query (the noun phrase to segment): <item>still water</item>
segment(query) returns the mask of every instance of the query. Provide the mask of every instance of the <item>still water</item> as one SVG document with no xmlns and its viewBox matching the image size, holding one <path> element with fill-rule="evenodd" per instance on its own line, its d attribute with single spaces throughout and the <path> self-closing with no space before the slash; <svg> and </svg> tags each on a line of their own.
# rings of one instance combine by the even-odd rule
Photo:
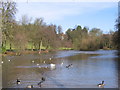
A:
<svg viewBox="0 0 120 90">
<path fill-rule="evenodd" d="M 103 80 L 105 81 L 105 85 L 104 88 L 117 88 L 118 86 L 118 57 L 116 56 L 116 52 L 118 51 L 112 50 L 108 50 L 88 51 L 76 51 L 72 50 L 70 51 L 59 51 L 57 52 L 40 55 L 36 54 L 29 55 L 13 56 L 9 56 L 3 57 L 4 63 L 2 64 L 3 76 L 3 87 L 6 88 L 26 88 L 27 85 L 34 85 L 35 88 L 39 88 L 39 86 L 37 84 L 41 81 L 41 77 L 45 77 L 46 81 L 42 83 L 42 88 L 98 88 L 97 84 L 101 83 L 102 79 Z M 18 77 L 21 81 L 21 84 L 19 85 L 16 84 L 16 80 Z M 56 65 L 54 66 L 56 67 L 51 67 L 50 65 L 51 63 Z M 71 67 L 67 68 L 65 67 L 69 65 L 72 64 Z"/>
</svg>

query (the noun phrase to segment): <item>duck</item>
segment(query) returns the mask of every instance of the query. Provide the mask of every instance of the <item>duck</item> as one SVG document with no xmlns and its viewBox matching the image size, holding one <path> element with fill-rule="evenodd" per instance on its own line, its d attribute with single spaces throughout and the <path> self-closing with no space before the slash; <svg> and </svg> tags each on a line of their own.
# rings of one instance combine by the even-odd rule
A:
<svg viewBox="0 0 120 90">
<path fill-rule="evenodd" d="M 27 88 L 33 88 L 35 86 L 31 85 L 28 85 Z"/>
<path fill-rule="evenodd" d="M 105 85 L 103 80 L 101 84 L 100 82 L 97 86 L 99 87 L 103 87 Z"/>
<path fill-rule="evenodd" d="M 20 84 L 21 82 L 19 79 L 19 77 L 16 81 L 17 84 Z"/>
</svg>

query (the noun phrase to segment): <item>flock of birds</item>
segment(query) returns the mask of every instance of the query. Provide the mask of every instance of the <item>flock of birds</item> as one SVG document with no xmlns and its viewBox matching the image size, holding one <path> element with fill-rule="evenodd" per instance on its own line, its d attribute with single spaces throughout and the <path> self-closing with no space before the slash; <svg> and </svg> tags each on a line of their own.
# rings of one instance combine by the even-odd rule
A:
<svg viewBox="0 0 120 90">
<path fill-rule="evenodd" d="M 41 87 L 41 84 L 45 81 L 45 77 L 42 77 L 40 82 L 38 84 L 39 87 Z M 104 87 L 105 83 L 104 85 L 104 81 L 100 82 L 102 83 L 97 84 L 98 87 Z M 21 80 L 18 78 L 16 81 L 17 85 L 21 84 Z M 51 63 L 50 65 L 51 69 L 53 66 L 55 69 L 56 65 L 56 64 Z M 73 64 L 70 64 L 65 67 L 69 69 L 71 67 L 72 67 Z M 33 85 L 29 85 L 25 88 L 34 88 L 34 86 Z M 40 67 L 38 68 L 42 68 L 39 66 L 41 64 L 38 64 L 36 65 Z M 52 60 L 52 58 L 49 58 L 49 60 Z M 10 62 L 12 60 L 7 60 Z M 42 63 L 47 63 L 45 61 Z M 33 64 L 35 61 L 32 61 Z M 63 62 L 60 64 L 63 65 Z M 1 63 L 3 64 L 3 60 Z"/>
</svg>

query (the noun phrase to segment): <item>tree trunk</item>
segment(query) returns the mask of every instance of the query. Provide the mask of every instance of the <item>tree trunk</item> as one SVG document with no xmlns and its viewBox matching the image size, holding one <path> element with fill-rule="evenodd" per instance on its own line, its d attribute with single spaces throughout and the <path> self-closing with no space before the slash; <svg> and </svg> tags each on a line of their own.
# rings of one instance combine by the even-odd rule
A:
<svg viewBox="0 0 120 90">
<path fill-rule="evenodd" d="M 6 48 L 6 39 L 4 44 L 5 50 Z"/>
<path fill-rule="evenodd" d="M 34 49 L 36 49 L 36 47 L 35 42 L 33 46 L 34 46 Z"/>
<path fill-rule="evenodd" d="M 32 41 L 31 49 L 33 52 L 33 48 L 34 46 Z"/>
<path fill-rule="evenodd" d="M 46 47 L 46 51 L 48 49 L 49 45 L 47 45 Z"/>
<path fill-rule="evenodd" d="M 42 37 L 41 40 L 39 43 L 39 55 L 41 53 L 42 41 Z"/>
<path fill-rule="evenodd" d="M 2 47 L 4 47 L 3 41 L 2 43 Z"/>
<path fill-rule="evenodd" d="M 10 51 L 12 48 L 12 44 L 10 42 Z"/>
<path fill-rule="evenodd" d="M 40 50 L 40 45 L 41 43 L 39 41 L 39 45 L 38 49 Z"/>
<path fill-rule="evenodd" d="M 41 38 L 40 46 L 40 50 L 41 50 L 42 44 L 42 40 Z"/>
</svg>

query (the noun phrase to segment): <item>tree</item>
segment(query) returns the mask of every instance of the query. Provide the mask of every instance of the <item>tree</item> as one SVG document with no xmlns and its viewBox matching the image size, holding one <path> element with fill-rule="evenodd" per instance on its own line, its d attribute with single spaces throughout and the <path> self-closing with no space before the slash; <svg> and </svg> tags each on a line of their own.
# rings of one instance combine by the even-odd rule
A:
<svg viewBox="0 0 120 90">
<path fill-rule="evenodd" d="M 114 44 L 119 51 L 120 51 L 120 15 L 116 25 L 116 30 L 113 36 L 113 40 Z"/>
<path fill-rule="evenodd" d="M 22 25 L 27 25 L 31 23 L 32 19 L 33 18 L 28 18 L 27 15 L 23 15 L 20 21 Z"/>
<path fill-rule="evenodd" d="M 15 20 L 14 20 L 17 9 L 16 8 L 16 3 L 15 2 L 11 2 L 7 1 L 8 2 L 2 2 L 1 4 L 2 8 L 1 6 L 2 12 L 2 37 L 3 39 L 2 44 L 5 44 L 1 46 L 7 47 L 6 46 L 6 44 L 7 40 L 11 42 L 13 36 L 11 34 L 11 29 L 13 29 L 14 23 Z"/>
<path fill-rule="evenodd" d="M 58 28 L 58 34 L 61 34 L 62 32 L 62 26 L 59 25 Z"/>
</svg>

